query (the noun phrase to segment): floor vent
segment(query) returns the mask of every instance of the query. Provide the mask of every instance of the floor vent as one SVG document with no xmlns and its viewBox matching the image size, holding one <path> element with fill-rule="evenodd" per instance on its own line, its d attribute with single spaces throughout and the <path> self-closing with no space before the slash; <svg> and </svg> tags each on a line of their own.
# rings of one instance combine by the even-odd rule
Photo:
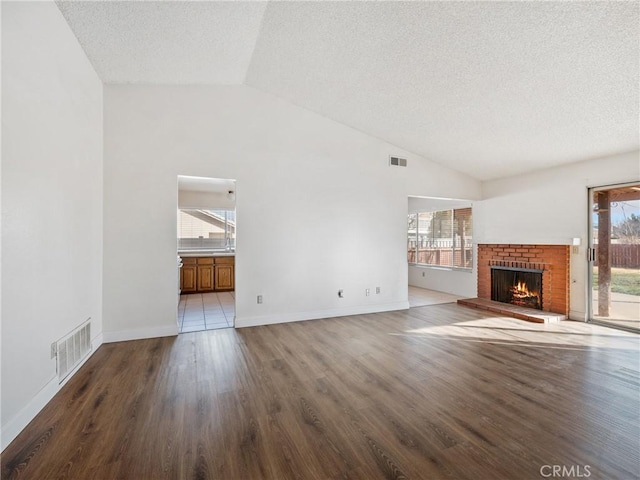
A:
<svg viewBox="0 0 640 480">
<path fill-rule="evenodd" d="M 91 323 L 89 318 L 67 335 L 56 342 L 56 365 L 59 383 L 63 381 L 84 358 L 88 355 L 91 350 Z"/>
<path fill-rule="evenodd" d="M 391 166 L 395 166 L 406 167 L 407 165 L 407 159 L 391 156 L 390 157 L 390 164 Z"/>
</svg>

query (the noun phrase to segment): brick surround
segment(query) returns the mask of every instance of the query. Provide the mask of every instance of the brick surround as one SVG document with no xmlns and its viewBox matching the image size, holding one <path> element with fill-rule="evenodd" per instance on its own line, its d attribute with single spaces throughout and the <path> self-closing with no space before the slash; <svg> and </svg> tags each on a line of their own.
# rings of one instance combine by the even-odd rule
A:
<svg viewBox="0 0 640 480">
<path fill-rule="evenodd" d="M 543 270 L 543 277 L 542 281 L 543 291 L 542 295 L 543 299 L 542 310 L 567 315 L 569 314 L 569 273 L 570 247 L 566 245 L 531 245 L 509 244 L 479 244 L 477 269 L 478 273 L 478 298 L 491 299 L 491 266 L 503 266 L 521 268 L 531 268 Z"/>
</svg>

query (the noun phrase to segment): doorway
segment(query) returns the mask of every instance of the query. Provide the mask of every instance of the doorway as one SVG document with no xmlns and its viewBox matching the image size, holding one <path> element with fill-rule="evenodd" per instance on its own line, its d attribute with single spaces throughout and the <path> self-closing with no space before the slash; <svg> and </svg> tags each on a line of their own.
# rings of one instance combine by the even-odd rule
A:
<svg viewBox="0 0 640 480">
<path fill-rule="evenodd" d="M 177 245 L 179 272 L 179 289 L 180 295 L 177 313 L 178 333 L 183 333 L 235 327 L 235 255 L 236 235 L 235 180 L 227 179 L 186 176 L 178 176 Z"/>
<path fill-rule="evenodd" d="M 410 308 L 437 304 L 455 302 L 459 299 L 471 296 L 469 292 L 475 291 L 475 275 L 469 275 L 473 270 L 472 202 L 468 200 L 419 196 L 408 196 L 407 226 L 408 297 Z"/>
<path fill-rule="evenodd" d="M 588 298 L 589 309 L 587 321 L 640 332 L 640 183 L 627 184 L 593 188 L 589 189 L 590 229 L 588 257 L 589 265 Z"/>
</svg>

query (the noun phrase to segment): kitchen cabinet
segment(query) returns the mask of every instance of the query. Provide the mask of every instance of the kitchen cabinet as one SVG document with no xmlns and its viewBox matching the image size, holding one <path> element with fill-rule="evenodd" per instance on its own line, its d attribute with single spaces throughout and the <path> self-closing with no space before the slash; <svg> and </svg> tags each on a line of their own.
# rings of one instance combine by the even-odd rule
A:
<svg viewBox="0 0 640 480">
<path fill-rule="evenodd" d="M 180 293 L 193 293 L 197 292 L 197 264 L 195 258 L 182 258 L 182 266 L 180 270 Z"/>
<path fill-rule="evenodd" d="M 218 257 L 215 262 L 215 291 L 230 291 L 234 290 L 234 257 Z"/>
<path fill-rule="evenodd" d="M 234 291 L 235 257 L 226 256 L 222 257 L 208 256 L 210 257 L 181 257 L 183 265 L 180 272 L 180 287 L 181 293 L 201 293 L 219 291 Z"/>
<path fill-rule="evenodd" d="M 197 259 L 197 292 L 209 292 L 214 291 L 214 259 L 211 257 L 203 257 Z"/>
</svg>

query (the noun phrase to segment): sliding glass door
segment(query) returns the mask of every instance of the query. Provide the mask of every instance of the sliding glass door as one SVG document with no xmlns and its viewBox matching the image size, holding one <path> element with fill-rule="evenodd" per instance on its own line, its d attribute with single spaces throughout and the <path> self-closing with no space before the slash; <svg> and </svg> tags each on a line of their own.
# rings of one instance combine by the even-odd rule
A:
<svg viewBox="0 0 640 480">
<path fill-rule="evenodd" d="M 619 327 L 640 330 L 640 183 L 636 183 L 590 189 L 590 235 L 588 256 L 589 262 L 589 321 Z"/>
</svg>

